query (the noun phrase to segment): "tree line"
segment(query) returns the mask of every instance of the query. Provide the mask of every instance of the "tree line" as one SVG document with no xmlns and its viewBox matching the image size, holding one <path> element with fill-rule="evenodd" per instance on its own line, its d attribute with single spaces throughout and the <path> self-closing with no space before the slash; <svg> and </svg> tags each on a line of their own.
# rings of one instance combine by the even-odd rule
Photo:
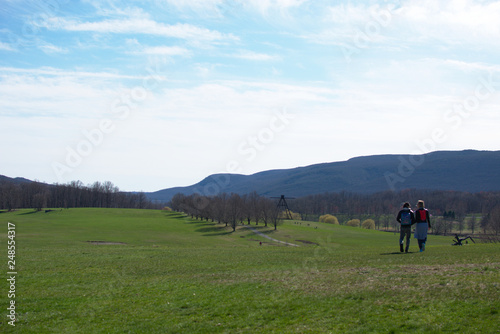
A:
<svg viewBox="0 0 500 334">
<path fill-rule="evenodd" d="M 388 191 L 371 194 L 364 194 L 343 192 L 312 195 L 300 198 L 294 201 L 292 210 L 299 212 L 304 219 L 313 220 L 317 215 L 332 214 L 341 214 L 349 220 L 358 215 L 368 215 L 375 219 L 376 223 L 385 226 L 389 226 L 404 202 L 410 202 L 414 209 L 418 200 L 422 199 L 433 216 L 440 218 L 436 220 L 436 228 L 441 229 L 447 234 L 446 226 L 453 222 L 460 224 L 470 223 L 468 227 L 472 230 L 482 228 L 483 232 L 490 231 L 496 234 L 500 233 L 500 192 L 485 192 L 473 193 L 454 191 L 406 189 L 398 192 Z"/>
<path fill-rule="evenodd" d="M 282 214 L 277 207 L 276 201 L 266 197 L 260 196 L 255 192 L 249 194 L 241 195 L 234 193 L 229 194 L 223 193 L 213 196 L 205 196 L 198 194 L 186 195 L 179 193 L 173 196 L 170 205 L 174 211 L 183 212 L 194 218 L 221 223 L 231 227 L 235 232 L 237 224 L 249 224 L 253 222 L 256 224 L 262 223 L 266 226 L 270 225 L 277 229 Z"/>
<path fill-rule="evenodd" d="M 58 184 L 50 185 L 36 181 L 32 182 L 15 183 L 8 181 L 0 182 L 0 209 L 5 210 L 12 210 L 22 208 L 33 208 L 37 210 L 44 208 L 65 208 L 88 207 L 117 208 L 159 208 L 160 205 L 151 203 L 143 192 L 135 193 L 122 192 L 109 181 L 103 182 L 96 182 L 86 186 L 80 181 L 73 181 L 66 184 Z"/>
<path fill-rule="evenodd" d="M 438 217 L 433 225 L 436 233 L 450 233 L 454 227 L 460 231 L 466 228 L 473 232 L 480 230 L 484 233 L 491 232 L 497 235 L 500 233 L 500 192 L 485 192 L 473 193 L 453 191 L 407 189 L 398 192 L 388 191 L 371 194 L 365 194 L 345 192 L 316 194 L 289 200 L 289 206 L 295 219 L 318 221 L 322 215 L 330 214 L 339 217 L 340 223 L 345 225 L 348 221 L 362 217 L 372 219 L 377 229 L 395 227 L 395 217 L 403 202 L 415 203 L 422 198 L 433 216 Z M 36 181 L 19 183 L 4 180 L 0 185 L 0 210 L 11 210 L 21 208 L 62 208 L 85 207 L 159 209 L 165 204 L 151 202 L 143 192 L 135 193 L 123 192 L 109 181 L 85 185 L 80 181 L 50 185 Z M 173 210 L 183 212 L 197 218 L 215 221 L 231 226 L 234 230 L 239 223 L 271 225 L 276 229 L 284 212 L 277 209 L 277 200 L 253 192 L 245 195 L 221 193 L 214 196 L 176 194 L 169 204 Z"/>
<path fill-rule="evenodd" d="M 489 231 L 498 235 L 500 231 L 500 192 L 487 192 L 473 193 L 453 191 L 407 189 L 398 192 L 388 191 L 371 194 L 365 194 L 345 192 L 316 194 L 289 200 L 289 207 L 296 219 L 312 221 L 319 221 L 320 217 L 328 214 L 343 218 L 342 224 L 355 220 L 362 216 L 373 221 L 377 229 L 382 228 L 396 227 L 395 218 L 403 203 L 409 201 L 415 207 L 418 200 L 423 199 L 435 219 L 435 229 L 438 234 L 451 232 L 453 224 L 458 224 L 457 228 L 461 231 L 466 228 L 470 229 L 473 233 L 481 229 L 485 233 Z M 170 204 L 173 210 L 187 213 L 195 218 L 215 221 L 231 226 L 234 230 L 238 223 L 272 224 L 275 228 L 284 212 L 277 210 L 277 201 L 253 192 L 245 195 L 221 193 L 214 196 L 204 196 L 200 194 L 185 195 L 178 193 L 172 199 Z"/>
</svg>

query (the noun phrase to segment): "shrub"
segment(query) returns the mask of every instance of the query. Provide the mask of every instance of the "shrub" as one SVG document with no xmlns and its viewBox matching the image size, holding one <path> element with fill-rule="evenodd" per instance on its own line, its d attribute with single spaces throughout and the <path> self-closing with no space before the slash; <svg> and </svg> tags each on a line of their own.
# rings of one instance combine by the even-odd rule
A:
<svg viewBox="0 0 500 334">
<path fill-rule="evenodd" d="M 339 223 L 338 219 L 336 219 L 338 218 L 332 215 L 330 215 L 324 219 L 324 222 L 330 224 L 334 224 L 338 225 Z"/>
<path fill-rule="evenodd" d="M 328 214 L 324 214 L 326 215 L 321 215 L 319 218 L 319 222 L 325 222 L 325 219 L 330 216 L 332 215 Z"/>
<path fill-rule="evenodd" d="M 360 226 L 360 220 L 358 219 L 353 219 L 349 220 L 346 224 L 347 226 L 358 227 Z"/>
<path fill-rule="evenodd" d="M 332 224 L 339 224 L 337 217 L 334 216 L 330 214 L 326 214 L 319 217 L 319 222 L 327 223 Z"/>
<path fill-rule="evenodd" d="M 375 229 L 375 221 L 372 219 L 367 219 L 363 221 L 362 226 L 363 228 L 368 229 Z"/>
<path fill-rule="evenodd" d="M 285 211 L 283 211 L 279 213 L 278 218 L 283 219 L 290 219 L 290 216 L 292 220 L 302 220 L 301 214 L 290 211 L 288 213 Z"/>
</svg>

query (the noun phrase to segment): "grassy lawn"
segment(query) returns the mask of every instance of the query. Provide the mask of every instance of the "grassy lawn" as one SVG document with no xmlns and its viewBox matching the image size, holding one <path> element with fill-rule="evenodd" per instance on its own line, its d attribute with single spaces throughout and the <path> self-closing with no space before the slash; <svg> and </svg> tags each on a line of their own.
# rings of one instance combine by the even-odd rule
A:
<svg viewBox="0 0 500 334">
<path fill-rule="evenodd" d="M 499 333 L 500 326 L 500 244 L 471 244 L 460 247 L 451 245 L 451 238 L 430 235 L 425 253 L 419 253 L 415 238 L 408 254 L 399 253 L 398 234 L 311 222 L 287 222 L 274 231 L 272 227 L 252 226 L 270 237 L 299 245 L 295 247 L 276 243 L 241 226 L 234 232 L 220 224 L 190 220 L 177 213 L 147 210 L 111 209 L 71 209 L 32 213 L 32 209 L 1 214 L 0 249 L 4 249 L 2 277 L 7 278 L 7 221 L 16 224 L 16 309 L 18 320 L 15 327 L 8 324 L 9 286 L 5 278 L 0 299 L 1 306 L 0 333 L 270 333 L 432 333 L 449 332 L 476 333 Z"/>
</svg>

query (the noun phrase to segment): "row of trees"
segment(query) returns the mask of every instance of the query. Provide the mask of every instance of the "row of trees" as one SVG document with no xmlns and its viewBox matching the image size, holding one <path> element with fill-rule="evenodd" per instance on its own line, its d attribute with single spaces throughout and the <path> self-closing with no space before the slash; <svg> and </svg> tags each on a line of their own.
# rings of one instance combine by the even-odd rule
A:
<svg viewBox="0 0 500 334">
<path fill-rule="evenodd" d="M 116 208 L 151 208 L 162 207 L 159 205 L 155 205 L 148 200 L 144 193 L 131 193 L 121 192 L 118 188 L 108 181 L 102 183 L 96 182 L 90 185 L 86 186 L 80 181 L 74 181 L 67 184 L 61 184 L 49 185 L 38 182 L 15 183 L 8 181 L 0 183 L 0 209 L 7 210 L 11 210 L 21 208 L 34 208 L 38 210 L 49 207 L 56 208 L 93 207 Z"/>
<path fill-rule="evenodd" d="M 276 230 L 282 216 L 283 212 L 278 209 L 275 201 L 266 197 L 260 196 L 255 192 L 245 195 L 221 193 L 215 196 L 204 196 L 197 194 L 187 196 L 179 193 L 172 198 L 170 205 L 174 211 L 184 212 L 190 215 L 194 218 L 215 221 L 219 223 L 223 223 L 235 230 L 238 224 L 255 222 L 257 225 L 262 222 L 265 226 L 272 225 Z"/>
<path fill-rule="evenodd" d="M 327 214 L 340 215 L 348 220 L 364 215 L 368 215 L 375 220 L 377 228 L 388 228 L 394 225 L 394 218 L 404 202 L 415 203 L 420 199 L 425 200 L 426 206 L 435 218 L 435 232 L 444 234 L 452 232 L 452 227 L 461 231 L 466 228 L 473 232 L 481 229 L 483 233 L 490 232 L 500 234 L 500 192 L 485 192 L 473 193 L 453 191 L 434 191 L 410 189 L 397 192 L 389 191 L 371 194 L 362 194 L 342 192 L 338 193 L 329 193 L 313 195 L 300 198 L 294 201 L 292 210 L 299 212 L 305 220 L 315 220 L 315 216 Z"/>
<path fill-rule="evenodd" d="M 454 227 L 461 231 L 466 228 L 473 232 L 480 229 L 484 232 L 490 231 L 498 235 L 500 231 L 500 192 L 489 192 L 471 193 L 452 191 L 429 191 L 412 189 L 398 192 L 389 191 L 372 194 L 364 194 L 343 192 L 311 195 L 289 201 L 290 209 L 296 213 L 293 219 L 316 221 L 323 215 L 330 214 L 342 218 L 341 225 L 356 218 L 373 219 L 376 229 L 394 227 L 395 216 L 405 201 L 415 203 L 422 198 L 433 215 L 440 218 L 436 218 L 433 225 L 437 233 L 450 233 Z M 110 182 L 96 182 L 86 186 L 80 181 L 74 181 L 67 184 L 48 185 L 40 182 L 29 182 L 19 183 L 5 181 L 0 183 L 0 209 L 35 208 L 39 210 L 45 207 L 60 207 L 64 208 L 77 207 L 162 208 L 163 204 L 150 202 L 144 193 L 130 193 L 122 192 Z M 281 219 L 276 200 L 253 193 L 244 195 L 221 193 L 214 196 L 204 196 L 199 194 L 189 195 L 176 194 L 172 199 L 170 205 L 174 210 L 186 212 L 194 217 L 221 222 L 235 229 L 237 224 L 245 221 L 272 225 L 276 228 Z"/>
<path fill-rule="evenodd" d="M 328 214 L 342 218 L 341 224 L 360 222 L 360 216 L 371 221 L 363 226 L 371 229 L 374 223 L 376 229 L 385 228 L 397 228 L 395 218 L 403 203 L 407 201 L 414 204 L 420 199 L 424 200 L 431 213 L 435 218 L 433 224 L 436 233 L 450 233 L 454 227 L 461 231 L 466 228 L 472 229 L 472 233 L 480 228 L 485 232 L 490 231 L 496 234 L 500 233 L 500 192 L 490 192 L 472 193 L 448 191 L 405 190 L 398 192 L 389 191 L 371 194 L 350 193 L 346 192 L 317 194 L 299 198 L 289 201 L 290 208 L 295 214 L 294 219 L 317 221 L 323 216 Z M 178 194 L 173 197 L 171 205 L 174 210 L 185 212 L 197 218 L 211 220 L 230 225 L 235 229 L 236 225 L 242 221 L 278 225 L 280 212 L 277 208 L 277 201 L 253 193 L 244 195 L 221 193 L 215 196 L 204 196 L 199 194 L 187 195 Z"/>
<path fill-rule="evenodd" d="M 471 214 L 480 214 L 484 216 L 493 211 L 494 208 L 500 206 L 500 192 L 487 192 L 473 193 L 453 191 L 433 191 L 409 189 L 397 192 L 392 191 L 388 191 L 371 194 L 364 194 L 344 192 L 319 194 L 302 197 L 294 200 L 292 210 L 299 212 L 305 220 L 310 216 L 341 213 L 354 215 L 367 214 L 379 215 L 382 214 L 396 214 L 400 210 L 403 203 L 407 201 L 415 207 L 417 201 L 421 199 L 425 201 L 426 205 L 432 212 L 432 214 L 442 216 L 445 212 L 448 213 L 452 212 L 455 219 Z"/>
</svg>

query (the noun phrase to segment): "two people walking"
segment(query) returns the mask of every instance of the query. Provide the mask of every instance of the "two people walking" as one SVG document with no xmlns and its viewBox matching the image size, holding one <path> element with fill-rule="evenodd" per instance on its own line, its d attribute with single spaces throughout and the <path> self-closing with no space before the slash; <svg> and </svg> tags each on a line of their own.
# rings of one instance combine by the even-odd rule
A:
<svg viewBox="0 0 500 334">
<path fill-rule="evenodd" d="M 400 246 L 400 252 L 404 252 L 408 253 L 409 249 L 412 225 L 416 224 L 414 235 L 414 238 L 418 240 L 420 252 L 424 252 L 427 239 L 427 231 L 431 228 L 430 215 L 424 205 L 424 201 L 419 200 L 417 204 L 417 209 L 415 212 L 411 210 L 410 204 L 407 202 L 404 203 L 402 208 L 399 212 L 396 219 L 401 225 L 399 242 Z M 404 242 L 406 238 L 406 246 L 404 249 Z"/>
</svg>

